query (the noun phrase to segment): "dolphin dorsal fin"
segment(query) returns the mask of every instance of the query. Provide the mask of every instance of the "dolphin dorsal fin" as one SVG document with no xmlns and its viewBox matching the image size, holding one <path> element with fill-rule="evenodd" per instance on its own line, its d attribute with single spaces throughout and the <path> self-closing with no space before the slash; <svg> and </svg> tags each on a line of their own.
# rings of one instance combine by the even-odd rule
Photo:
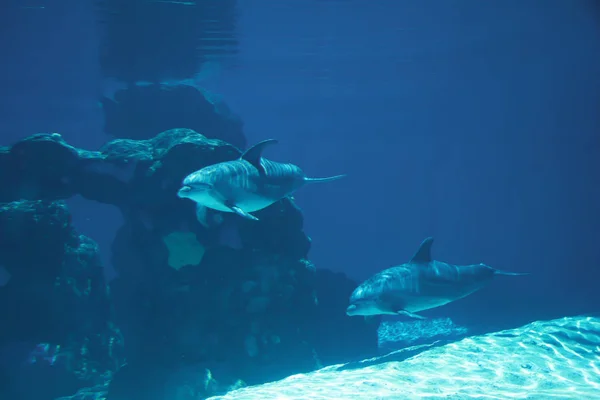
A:
<svg viewBox="0 0 600 400">
<path fill-rule="evenodd" d="M 428 263 L 432 261 L 431 253 L 431 249 L 433 241 L 433 237 L 428 237 L 420 244 L 419 248 L 410 261 L 412 263 L 422 264 L 423 263 Z"/>
<path fill-rule="evenodd" d="M 251 147 L 242 154 L 240 158 L 247 161 L 260 171 L 262 173 L 266 172 L 262 166 L 261 161 L 261 156 L 263 151 L 267 146 L 278 143 L 277 139 L 268 139 L 258 143 Z"/>
</svg>

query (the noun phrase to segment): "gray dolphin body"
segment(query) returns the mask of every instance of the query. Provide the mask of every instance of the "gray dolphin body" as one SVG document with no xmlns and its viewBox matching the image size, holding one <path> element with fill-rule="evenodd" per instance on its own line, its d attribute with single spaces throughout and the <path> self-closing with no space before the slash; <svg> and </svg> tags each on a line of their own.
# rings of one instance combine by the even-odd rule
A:
<svg viewBox="0 0 600 400">
<path fill-rule="evenodd" d="M 177 196 L 183 198 L 189 198 L 197 203 L 197 214 L 200 220 L 204 214 L 203 207 L 224 212 L 232 212 L 250 220 L 259 220 L 251 213 L 267 207 L 287 196 L 307 183 L 333 181 L 346 176 L 342 175 L 324 178 L 309 178 L 297 165 L 286 163 L 280 163 L 268 160 L 261 156 L 262 152 L 266 146 L 277 143 L 275 139 L 268 139 L 257 144 L 247 150 L 239 159 L 211 165 L 201 169 L 187 176 L 184 180 Z"/>
<path fill-rule="evenodd" d="M 431 250 L 433 239 L 431 237 L 424 240 L 411 260 L 407 263 L 384 270 L 371 277 L 355 289 L 350 298 L 350 304 L 346 312 L 348 316 L 397 315 L 403 315 L 420 319 L 424 318 L 414 313 L 445 305 L 453 301 L 463 298 L 487 285 L 497 275 L 528 275 L 528 273 L 517 273 L 501 271 L 483 264 L 478 264 L 462 266 L 450 264 L 432 259 Z"/>
</svg>

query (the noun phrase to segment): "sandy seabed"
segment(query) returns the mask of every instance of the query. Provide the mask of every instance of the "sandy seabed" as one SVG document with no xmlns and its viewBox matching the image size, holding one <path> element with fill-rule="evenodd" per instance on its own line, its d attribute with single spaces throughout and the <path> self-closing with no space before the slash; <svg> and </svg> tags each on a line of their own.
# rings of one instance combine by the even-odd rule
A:
<svg viewBox="0 0 600 400">
<path fill-rule="evenodd" d="M 479 336 L 468 337 L 452 343 L 427 345 L 401 350 L 385 356 L 353 364 L 329 366 L 311 373 L 294 375 L 280 381 L 236 390 L 225 395 L 212 397 L 211 400 L 322 400 L 433 399 L 457 400 L 463 399 L 557 399 L 600 400 L 600 317 L 570 317 L 546 321 L 539 321 L 517 328 Z"/>
</svg>

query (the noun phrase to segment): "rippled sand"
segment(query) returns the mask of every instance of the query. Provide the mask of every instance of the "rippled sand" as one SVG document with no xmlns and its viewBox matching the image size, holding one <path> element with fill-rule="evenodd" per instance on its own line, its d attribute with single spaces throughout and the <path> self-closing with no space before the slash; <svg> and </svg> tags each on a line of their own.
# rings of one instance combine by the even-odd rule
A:
<svg viewBox="0 0 600 400">
<path fill-rule="evenodd" d="M 600 318 L 584 317 L 573 317 L 554 320 L 534 322 L 523 327 L 480 336 L 466 338 L 457 342 L 438 346 L 425 346 L 399 352 L 352 367 L 339 365 L 327 367 L 313 373 L 295 375 L 277 382 L 236 390 L 226 395 L 209 398 L 215 400 L 276 400 L 303 399 L 307 400 L 380 399 L 570 399 L 586 400 L 600 399 Z"/>
</svg>

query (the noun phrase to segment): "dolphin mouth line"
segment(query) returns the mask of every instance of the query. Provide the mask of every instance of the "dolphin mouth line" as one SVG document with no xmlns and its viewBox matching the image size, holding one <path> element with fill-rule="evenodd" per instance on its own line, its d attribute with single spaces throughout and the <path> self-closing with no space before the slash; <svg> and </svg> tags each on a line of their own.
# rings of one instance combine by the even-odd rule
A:
<svg viewBox="0 0 600 400">
<path fill-rule="evenodd" d="M 351 315 L 350 313 L 358 308 L 357 307 L 356 305 L 349 305 L 347 308 L 346 313 L 347 315 Z"/>
<path fill-rule="evenodd" d="M 192 188 L 189 186 L 184 186 L 180 188 L 177 194 L 178 194 L 179 197 L 184 197 L 184 195 L 192 191 Z"/>
</svg>

